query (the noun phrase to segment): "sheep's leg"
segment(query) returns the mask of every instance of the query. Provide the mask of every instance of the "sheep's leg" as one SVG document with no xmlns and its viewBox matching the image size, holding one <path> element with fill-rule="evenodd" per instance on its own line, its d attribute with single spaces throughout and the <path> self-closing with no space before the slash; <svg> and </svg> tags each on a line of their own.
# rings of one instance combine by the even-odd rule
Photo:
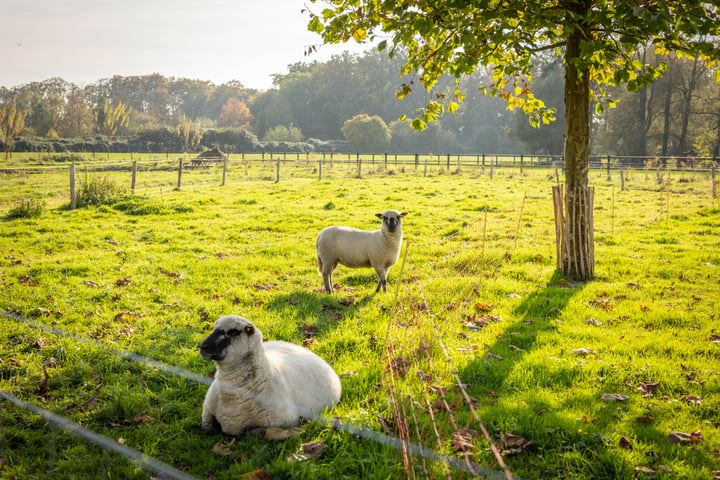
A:
<svg viewBox="0 0 720 480">
<path fill-rule="evenodd" d="M 376 270 L 376 274 L 378 278 L 378 284 L 375 292 L 378 293 L 382 287 L 383 292 L 387 292 L 387 271 L 382 271 Z"/>
<path fill-rule="evenodd" d="M 333 284 L 332 275 L 334 270 L 337 266 L 337 262 L 333 265 L 329 265 L 326 263 L 324 268 L 322 272 L 323 280 L 325 289 L 327 293 L 333 293 L 334 289 L 333 288 Z"/>
</svg>

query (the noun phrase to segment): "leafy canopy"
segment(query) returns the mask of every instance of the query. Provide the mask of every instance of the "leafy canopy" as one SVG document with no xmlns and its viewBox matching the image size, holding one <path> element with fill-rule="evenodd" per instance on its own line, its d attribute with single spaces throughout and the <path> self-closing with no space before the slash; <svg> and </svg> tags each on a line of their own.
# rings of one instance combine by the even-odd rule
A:
<svg viewBox="0 0 720 480">
<path fill-rule="evenodd" d="M 378 40 L 378 50 L 389 49 L 391 57 L 399 47 L 408 50 L 409 59 L 402 69 L 403 74 L 416 73 L 416 81 L 430 92 L 442 74 L 448 73 L 458 79 L 473 72 L 478 65 L 491 66 L 493 74 L 488 85 L 479 86 L 484 93 L 502 97 L 511 109 L 522 108 L 534 124 L 551 121 L 553 112 L 534 96 L 530 88 L 534 58 L 540 51 L 556 49 L 559 53 L 572 33 L 577 31 L 590 32 L 582 41 L 580 55 L 572 60 L 579 71 L 588 74 L 602 96 L 602 86 L 624 84 L 632 91 L 649 84 L 664 72 L 664 65 L 658 68 L 641 63 L 634 54 L 641 45 L 653 45 L 660 51 L 674 51 L 681 55 L 699 56 L 711 63 L 717 62 L 720 56 L 717 38 L 720 33 L 720 1 L 613 0 L 323 0 L 321 12 L 310 11 L 309 29 L 321 35 L 325 43 Z M 454 111 L 464 97 L 457 88 L 451 95 L 435 94 L 413 122 L 414 128 L 424 128 L 426 122 L 435 120 L 446 110 Z M 416 86 L 414 81 L 402 85 L 398 97 L 406 96 Z"/>
</svg>

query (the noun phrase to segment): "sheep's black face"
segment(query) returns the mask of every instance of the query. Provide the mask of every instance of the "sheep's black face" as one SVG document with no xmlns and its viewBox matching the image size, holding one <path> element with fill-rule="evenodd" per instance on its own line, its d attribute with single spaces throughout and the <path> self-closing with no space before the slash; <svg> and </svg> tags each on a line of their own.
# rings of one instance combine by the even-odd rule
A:
<svg viewBox="0 0 720 480">
<path fill-rule="evenodd" d="M 390 210 L 380 214 L 376 214 L 377 217 L 382 219 L 383 226 L 388 232 L 393 233 L 401 227 L 402 223 L 402 217 L 408 214 L 405 212 L 399 212 L 394 210 Z"/>
<path fill-rule="evenodd" d="M 242 328 L 231 327 L 226 329 L 220 328 L 216 325 L 215 329 L 199 346 L 200 354 L 203 359 L 208 360 L 221 361 L 227 356 L 228 350 L 234 341 L 238 341 L 242 335 L 250 336 L 254 334 L 256 329 L 251 325 L 247 325 Z"/>
</svg>

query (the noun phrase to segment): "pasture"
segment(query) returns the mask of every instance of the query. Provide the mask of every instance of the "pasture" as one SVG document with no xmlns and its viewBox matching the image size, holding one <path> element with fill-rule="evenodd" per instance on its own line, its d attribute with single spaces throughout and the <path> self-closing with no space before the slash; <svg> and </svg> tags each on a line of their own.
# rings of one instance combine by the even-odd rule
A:
<svg viewBox="0 0 720 480">
<path fill-rule="evenodd" d="M 498 172 L 492 180 L 478 169 L 455 174 L 439 168 L 423 173 L 390 168 L 357 179 L 348 171 L 319 181 L 311 174 L 274 181 L 274 173 L 251 173 L 220 188 L 217 181 L 200 189 L 164 187 L 150 195 L 125 196 L 108 205 L 70 210 L 54 204 L 38 218 L 0 220 L 0 389 L 197 478 L 466 478 L 473 473 L 461 465 L 480 465 L 500 475 L 496 459 L 462 395 L 464 391 L 511 473 L 519 478 L 712 478 L 720 468 L 720 332 L 717 327 L 720 292 L 720 211 L 713 203 L 709 179 L 677 174 L 661 189 L 654 171 L 630 174 L 636 188 L 622 190 L 601 171 L 590 174 L 595 190 L 596 280 L 582 285 L 570 282 L 556 274 L 551 188 L 557 181 L 552 170 Z M 328 361 L 342 377 L 343 393 L 339 406 L 281 439 L 256 431 L 236 438 L 200 428 L 201 407 L 207 384 L 193 380 L 211 373 L 213 364 L 201 359 L 196 349 L 218 317 L 233 312 L 253 321 L 267 338 L 303 344 Z M 4 401 L 0 405 L 0 478 L 151 478 L 154 474 L 109 450 L 54 426 L 35 414 Z M 334 295 L 325 294 L 315 266 L 314 237 L 322 227 L 336 223 L 363 229 L 379 228 L 374 214 L 390 208 L 409 212 L 403 223 L 407 252 L 390 272 L 387 294 L 375 294 L 374 272 L 339 267 L 334 279 L 341 286 Z M 404 453 L 386 439 L 399 437 L 445 456 L 431 459 Z M 185 376 L 142 361 L 136 355 L 193 374 Z M 437 458 L 454 459 L 449 468 Z"/>
</svg>

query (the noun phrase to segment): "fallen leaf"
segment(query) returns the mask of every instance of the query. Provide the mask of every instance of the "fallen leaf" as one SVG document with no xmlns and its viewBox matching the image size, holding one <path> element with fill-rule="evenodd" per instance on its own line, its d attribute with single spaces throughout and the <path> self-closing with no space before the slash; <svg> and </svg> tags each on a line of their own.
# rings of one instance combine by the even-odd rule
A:
<svg viewBox="0 0 720 480">
<path fill-rule="evenodd" d="M 689 434 L 681 432 L 673 432 L 668 435 L 668 439 L 673 443 L 690 443 L 688 442 L 697 443 L 701 443 L 703 439 L 702 433 L 699 431 L 695 431 Z"/>
<path fill-rule="evenodd" d="M 340 304 L 344 306 L 350 306 L 354 305 L 357 301 L 357 297 L 351 295 L 343 298 L 339 301 Z"/>
<path fill-rule="evenodd" d="M 648 424 L 653 422 L 654 420 L 654 418 L 649 416 L 641 416 L 636 418 L 636 421 L 640 423 L 644 423 Z"/>
<path fill-rule="evenodd" d="M 231 448 L 235 443 L 236 439 L 234 438 L 230 441 L 221 440 L 214 445 L 211 450 L 217 455 L 224 456 L 229 456 L 233 455 Z"/>
<path fill-rule="evenodd" d="M 603 393 L 601 396 L 601 400 L 604 401 L 625 401 L 629 399 L 630 398 L 626 395 L 610 393 Z"/>
<path fill-rule="evenodd" d="M 131 284 L 132 282 L 131 277 L 127 277 L 119 279 L 115 282 L 116 287 L 117 286 L 126 286 Z"/>
<path fill-rule="evenodd" d="M 589 348 L 578 348 L 570 351 L 571 354 L 573 354 L 585 356 L 598 353 L 594 350 Z"/>
<path fill-rule="evenodd" d="M 150 422 L 154 420 L 154 418 L 153 418 L 148 415 L 143 413 L 144 414 L 139 414 L 134 417 L 133 418 L 130 422 L 131 424 L 144 423 Z"/>
<path fill-rule="evenodd" d="M 133 319 L 134 317 L 133 313 L 127 312 L 121 312 L 117 314 L 116 314 L 113 319 L 115 321 L 119 321 L 126 317 L 129 319 Z"/>
<path fill-rule="evenodd" d="M 700 397 L 695 395 L 685 395 L 680 398 L 680 401 L 682 401 L 690 404 L 699 405 L 703 402 L 702 401 Z"/>
<path fill-rule="evenodd" d="M 392 425 L 391 422 L 379 414 L 378 413 L 377 418 L 379 423 L 382 430 L 386 435 L 390 436 L 394 436 L 395 434 L 394 430 L 391 425 Z"/>
<path fill-rule="evenodd" d="M 479 436 L 478 432 L 474 430 L 467 428 L 462 428 L 452 433 L 452 438 L 451 443 L 456 453 L 463 452 L 474 449 L 475 448 L 472 442 L 473 438 L 478 438 Z"/>
<path fill-rule="evenodd" d="M 263 469 L 257 469 L 252 471 L 251 471 L 241 475 L 239 478 L 245 480 L 273 480 L 273 478 L 268 472 Z"/>
<path fill-rule="evenodd" d="M 602 322 L 597 320 L 593 318 L 588 318 L 590 319 L 585 320 L 585 323 L 597 326 L 601 326 L 602 324 Z"/>
<path fill-rule="evenodd" d="M 293 454 L 288 458 L 288 462 L 291 463 L 299 461 L 304 461 L 311 460 L 319 458 L 322 454 L 324 450 L 324 441 L 317 441 L 301 445 L 300 450 L 298 453 Z"/>
<path fill-rule="evenodd" d="M 483 303 L 476 303 L 475 306 L 476 309 L 480 311 L 490 311 L 494 308 L 493 307 L 487 304 Z"/>
<path fill-rule="evenodd" d="M 86 412 L 94 408 L 97 404 L 97 400 L 99 399 L 100 395 L 100 390 L 97 390 L 92 396 L 81 405 L 78 409 L 81 412 Z"/>
<path fill-rule="evenodd" d="M 710 335 L 709 340 L 713 343 L 720 343 L 720 335 L 718 335 L 712 334 L 714 335 Z"/>
<path fill-rule="evenodd" d="M 47 347 L 48 343 L 43 337 L 39 337 L 33 342 L 32 347 L 38 349 L 43 349 Z"/>
<path fill-rule="evenodd" d="M 516 351 L 521 352 L 526 352 L 525 350 L 521 348 L 511 344 L 508 344 L 508 348 L 509 348 Z"/>
<path fill-rule="evenodd" d="M 313 337 L 317 335 L 319 331 L 318 327 L 314 325 L 298 323 L 297 325 L 298 329 L 306 338 L 309 337 Z"/>
<path fill-rule="evenodd" d="M 297 427 L 287 429 L 277 428 L 269 428 L 265 429 L 264 439 L 272 441 L 286 440 L 285 439 L 299 436 L 304 433 L 304 429 Z"/>
<path fill-rule="evenodd" d="M 622 436 L 619 441 L 620 446 L 628 450 L 633 450 L 633 446 L 631 442 L 624 436 Z"/>
<path fill-rule="evenodd" d="M 42 396 L 49 391 L 49 376 L 45 367 L 43 367 L 43 379 L 38 385 L 35 390 L 35 393 Z"/>
<path fill-rule="evenodd" d="M 86 285 L 94 288 L 98 288 L 99 286 L 98 282 L 93 281 L 89 280 L 84 280 L 84 284 Z"/>
<path fill-rule="evenodd" d="M 637 472 L 642 473 L 649 475 L 656 475 L 657 472 L 651 468 L 643 466 L 638 466 L 633 469 Z"/>
<path fill-rule="evenodd" d="M 532 442 L 528 440 L 521 436 L 507 433 L 501 434 L 500 443 L 502 449 L 501 454 L 504 455 L 511 455 L 516 454 L 521 452 L 529 446 Z"/>
<path fill-rule="evenodd" d="M 499 361 L 503 360 L 504 359 L 500 356 L 492 353 L 487 353 L 486 356 L 487 358 Z"/>
<path fill-rule="evenodd" d="M 641 382 L 637 389 L 641 393 L 649 393 L 656 394 L 660 382 L 654 382 L 645 381 Z"/>
<path fill-rule="evenodd" d="M 118 331 L 118 335 L 121 336 L 128 338 L 132 337 L 134 334 L 134 330 L 131 328 L 123 328 Z"/>
</svg>

